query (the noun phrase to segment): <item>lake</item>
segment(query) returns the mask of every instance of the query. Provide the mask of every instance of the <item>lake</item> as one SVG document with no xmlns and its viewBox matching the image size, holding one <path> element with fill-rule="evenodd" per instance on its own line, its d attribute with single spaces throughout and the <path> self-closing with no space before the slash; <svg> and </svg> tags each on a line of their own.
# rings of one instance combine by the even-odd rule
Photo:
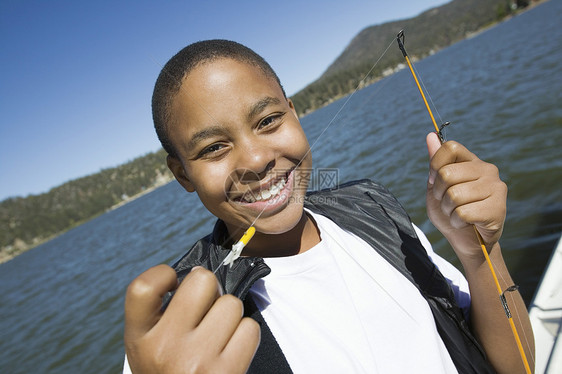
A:
<svg viewBox="0 0 562 374">
<path fill-rule="evenodd" d="M 548 258 L 562 230 L 562 154 L 560 145 L 562 140 L 562 30 L 559 26 L 562 1 L 552 0 L 508 21 L 426 58 L 415 65 L 443 121 L 451 121 L 446 137 L 461 142 L 483 159 L 496 164 L 509 188 L 507 221 L 501 242 L 507 264 L 527 303 L 531 300 Z M 147 268 L 159 263 L 169 263 L 181 255 L 199 238 L 211 231 L 215 219 L 202 207 L 195 195 L 186 193 L 175 181 L 120 208 L 100 216 L 0 266 L 0 280 L 3 290 L 0 296 L 0 373 L 113 373 L 120 372 L 124 353 L 122 338 L 124 293 L 129 282 Z M 425 136 L 433 128 L 409 71 L 403 70 L 355 93 L 348 102 L 346 97 L 303 118 L 302 123 L 311 144 L 315 168 L 329 170 L 338 182 L 369 177 L 383 183 L 399 198 L 416 224 L 426 232 L 439 254 L 459 265 L 448 244 L 432 226 L 425 214 L 424 199 L 427 171 Z M 394 46 L 388 53 L 401 53 Z M 319 170 L 316 185 L 322 184 Z M 388 35 L 389 44 L 396 35 Z"/>
</svg>

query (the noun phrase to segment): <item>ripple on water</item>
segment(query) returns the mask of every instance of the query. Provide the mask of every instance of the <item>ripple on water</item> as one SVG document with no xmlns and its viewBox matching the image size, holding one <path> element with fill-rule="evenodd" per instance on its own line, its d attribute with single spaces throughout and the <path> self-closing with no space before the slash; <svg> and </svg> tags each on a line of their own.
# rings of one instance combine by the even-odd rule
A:
<svg viewBox="0 0 562 374">
<path fill-rule="evenodd" d="M 556 17 L 562 10 L 562 2 L 549 1 L 524 14 L 417 63 L 417 67 L 443 119 L 453 123 L 446 133 L 449 138 L 460 141 L 484 159 L 496 163 L 509 186 L 507 219 L 502 242 L 503 253 L 526 302 L 530 301 L 543 269 L 562 228 L 562 211 L 560 189 L 562 162 L 560 147 L 562 139 L 562 89 L 557 78 L 562 70 L 562 30 Z M 4 290 L 0 295 L 0 372 L 13 373 L 46 372 L 77 372 L 84 373 L 119 372 L 123 358 L 123 299 L 127 284 L 145 269 L 158 263 L 171 261 L 186 252 L 193 242 L 211 231 L 214 219 L 197 200 L 197 195 L 187 193 L 174 181 L 116 210 L 97 218 L 0 266 L 0 282 Z M 315 142 L 313 156 L 315 166 L 339 168 L 340 182 L 367 177 L 380 181 L 396 195 L 418 225 L 427 233 L 437 252 L 458 266 L 458 262 L 445 239 L 433 227 L 425 215 L 424 198 L 427 167 L 425 136 L 433 128 L 409 73 L 404 70 L 357 93 L 336 117 L 347 97 L 305 117 L 302 122 L 311 144 Z M 320 136 L 333 119 L 332 125 Z M 538 39 L 535 35 L 550 35 Z"/>
</svg>

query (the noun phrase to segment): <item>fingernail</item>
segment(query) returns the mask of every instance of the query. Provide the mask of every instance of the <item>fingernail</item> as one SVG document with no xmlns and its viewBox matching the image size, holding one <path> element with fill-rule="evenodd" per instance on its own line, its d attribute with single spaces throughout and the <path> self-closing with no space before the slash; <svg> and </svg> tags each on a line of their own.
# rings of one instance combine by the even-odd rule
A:
<svg viewBox="0 0 562 374">
<path fill-rule="evenodd" d="M 432 185 L 434 184 L 435 178 L 435 173 L 434 173 L 431 171 L 430 170 L 428 177 L 428 183 Z"/>
</svg>

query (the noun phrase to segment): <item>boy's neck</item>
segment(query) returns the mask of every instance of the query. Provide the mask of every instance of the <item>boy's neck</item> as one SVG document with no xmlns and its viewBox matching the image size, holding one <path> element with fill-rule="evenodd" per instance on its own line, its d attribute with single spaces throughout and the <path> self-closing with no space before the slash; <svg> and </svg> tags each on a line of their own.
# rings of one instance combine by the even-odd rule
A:
<svg viewBox="0 0 562 374">
<path fill-rule="evenodd" d="M 304 252 L 318 244 L 321 240 L 319 231 L 316 224 L 312 218 L 303 210 L 302 218 L 293 229 L 281 234 L 264 234 L 257 232 L 253 238 L 244 249 L 243 256 L 268 257 L 283 257 L 296 255 Z"/>
</svg>

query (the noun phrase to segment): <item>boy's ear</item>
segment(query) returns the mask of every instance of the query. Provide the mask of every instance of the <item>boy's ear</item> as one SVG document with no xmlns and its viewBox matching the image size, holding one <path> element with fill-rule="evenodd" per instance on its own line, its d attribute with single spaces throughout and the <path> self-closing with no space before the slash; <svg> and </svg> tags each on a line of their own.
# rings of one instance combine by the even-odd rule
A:
<svg viewBox="0 0 562 374">
<path fill-rule="evenodd" d="M 185 172 L 183 165 L 180 160 L 175 157 L 168 155 L 166 159 L 168 167 L 175 177 L 178 182 L 183 186 L 186 191 L 194 193 L 195 189 L 193 185 L 189 180 Z"/>
<path fill-rule="evenodd" d="M 296 118 L 298 118 L 298 113 L 297 115 L 296 108 L 294 106 L 293 101 L 292 103 L 291 99 L 287 98 L 288 103 L 290 108 L 293 112 Z"/>
</svg>

